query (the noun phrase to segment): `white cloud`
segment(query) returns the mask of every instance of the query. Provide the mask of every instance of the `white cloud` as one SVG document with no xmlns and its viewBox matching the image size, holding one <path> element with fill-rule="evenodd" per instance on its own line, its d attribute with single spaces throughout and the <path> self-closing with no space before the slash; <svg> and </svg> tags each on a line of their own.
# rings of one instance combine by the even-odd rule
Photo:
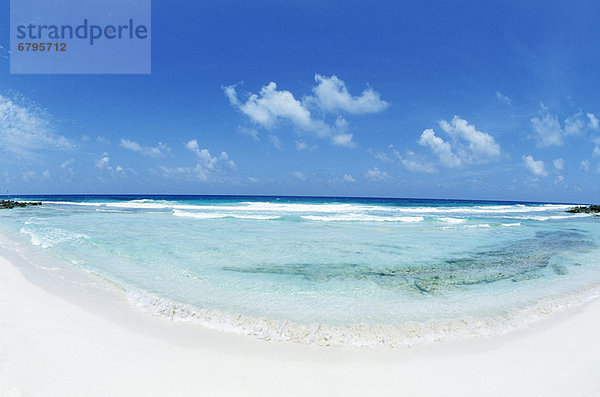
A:
<svg viewBox="0 0 600 397">
<path fill-rule="evenodd" d="M 51 117 L 49 114 L 33 104 L 18 104 L 0 94 L 0 149 L 19 155 L 30 157 L 36 152 L 46 149 L 68 149 L 74 147 L 68 139 L 53 132 L 51 125 Z"/>
<path fill-rule="evenodd" d="M 101 170 L 112 170 L 112 167 L 108 164 L 110 164 L 110 158 L 108 157 L 108 153 L 103 153 L 102 157 L 95 162 L 95 166 Z"/>
<path fill-rule="evenodd" d="M 582 133 L 586 127 L 586 123 L 582 112 L 579 112 L 568 118 L 564 122 L 564 133 L 566 136 L 573 135 L 578 135 Z"/>
<path fill-rule="evenodd" d="M 389 152 L 375 152 L 371 149 L 368 150 L 368 153 L 378 160 L 385 162 L 397 162 L 409 171 L 431 173 L 436 172 L 435 166 L 431 163 L 421 159 L 413 152 L 409 150 L 403 155 L 391 144 L 388 146 Z M 432 138 L 425 137 L 425 141 Z"/>
<path fill-rule="evenodd" d="M 389 178 L 389 177 L 387 173 L 380 170 L 378 170 L 380 169 L 376 167 L 372 169 L 371 169 L 366 172 L 365 173 L 365 177 L 372 180 L 377 181 L 381 181 Z"/>
<path fill-rule="evenodd" d="M 578 112 L 569 117 L 564 120 L 564 129 L 561 125 L 558 116 L 549 113 L 547 108 L 542 103 L 541 110 L 541 115 L 531 118 L 532 128 L 535 133 L 534 137 L 537 141 L 537 145 L 540 147 L 561 146 L 565 138 L 571 136 L 579 135 L 583 133 L 587 130 L 594 130 L 598 129 L 598 120 L 593 113 L 588 113 Z"/>
<path fill-rule="evenodd" d="M 178 175 L 194 179 L 198 179 L 202 181 L 208 181 L 212 175 L 224 171 L 223 165 L 230 169 L 235 169 L 236 165 L 234 161 L 230 159 L 229 155 L 224 151 L 217 157 L 212 155 L 208 149 L 201 149 L 196 139 L 188 141 L 185 147 L 195 154 L 199 160 L 195 167 L 179 167 L 171 168 L 160 166 L 159 169 L 163 174 L 163 175 L 168 177 Z"/>
<path fill-rule="evenodd" d="M 97 136 L 96 138 L 96 142 L 103 144 L 108 145 L 111 143 L 110 140 L 102 136 Z"/>
<path fill-rule="evenodd" d="M 469 164 L 481 164 L 497 160 L 501 155 L 501 150 L 500 146 L 490 134 L 478 130 L 472 125 L 458 116 L 454 116 L 450 123 L 442 119 L 439 124 L 443 131 L 450 136 L 450 140 L 446 141 L 442 138 L 436 135 L 434 129 L 427 129 L 423 131 L 418 142 L 422 146 L 429 147 L 438 158 L 441 164 L 447 167 L 458 167 Z M 433 165 L 424 163 L 420 164 L 414 161 L 404 161 L 405 165 L 415 170 L 420 167 L 422 171 L 430 172 L 434 171 Z"/>
<path fill-rule="evenodd" d="M 418 160 L 414 158 L 401 158 L 400 161 L 405 168 L 410 171 L 417 172 L 431 173 L 436 172 L 434 165 L 428 162 L 423 162 Z"/>
<path fill-rule="evenodd" d="M 586 116 L 587 116 L 589 121 L 588 124 L 588 128 L 595 130 L 597 130 L 599 127 L 599 122 L 596 116 L 592 113 L 587 113 Z"/>
<path fill-rule="evenodd" d="M 553 164 L 555 168 L 555 169 L 559 170 L 563 170 L 564 166 L 564 161 L 562 158 L 558 158 L 554 160 L 553 159 Z"/>
<path fill-rule="evenodd" d="M 51 176 L 49 170 L 45 170 L 42 174 L 42 176 L 46 179 L 50 179 Z"/>
<path fill-rule="evenodd" d="M 562 137 L 563 132 L 557 116 L 550 114 L 545 107 L 542 107 L 543 113 L 540 117 L 534 117 L 530 119 L 535 135 L 538 147 L 560 146 L 563 142 Z"/>
<path fill-rule="evenodd" d="M 126 139 L 121 139 L 120 144 L 122 147 L 132 151 L 137 152 L 145 156 L 152 157 L 162 157 L 170 153 L 170 148 L 166 145 L 161 142 L 160 141 L 156 147 L 143 146 L 136 142 Z"/>
<path fill-rule="evenodd" d="M 348 121 L 341 116 L 338 116 L 335 121 L 335 125 L 337 128 L 339 132 L 343 132 L 347 131 L 349 125 Z"/>
<path fill-rule="evenodd" d="M 305 103 L 313 103 L 323 111 L 331 113 L 342 111 L 353 114 L 377 113 L 387 108 L 389 103 L 381 99 L 380 94 L 370 88 L 365 89 L 360 96 L 352 96 L 348 91 L 345 82 L 334 75 L 328 77 L 316 74 L 315 79 L 317 84 L 312 90 L 313 96 L 303 98 Z"/>
<path fill-rule="evenodd" d="M 540 160 L 537 161 L 533 159 L 534 158 L 530 155 L 526 156 L 522 156 L 525 165 L 529 172 L 536 176 L 543 176 L 541 177 L 547 176 L 547 171 L 546 173 L 544 162 Z"/>
<path fill-rule="evenodd" d="M 590 170 L 590 162 L 587 160 L 582 160 L 580 164 L 580 169 L 581 169 L 586 172 Z"/>
<path fill-rule="evenodd" d="M 61 169 L 65 169 L 69 168 L 73 163 L 74 165 L 75 160 L 71 158 L 63 162 L 60 166 Z"/>
<path fill-rule="evenodd" d="M 118 172 L 122 172 L 124 171 L 122 167 L 119 165 L 118 164 L 115 168 L 116 171 Z"/>
<path fill-rule="evenodd" d="M 512 101 L 511 100 L 508 96 L 502 94 L 501 92 L 497 91 L 496 92 L 496 97 L 499 102 L 508 105 L 510 105 Z"/>
<path fill-rule="evenodd" d="M 10 56 L 9 56 L 12 52 L 10 50 L 6 50 L 3 46 L 0 45 L 0 57 L 7 59 L 10 59 Z"/>
<path fill-rule="evenodd" d="M 63 178 L 65 178 L 69 179 L 74 176 L 74 172 L 71 166 L 75 163 L 75 160 L 71 158 L 64 161 L 60 166 L 61 173 Z"/>
<path fill-rule="evenodd" d="M 375 152 L 371 149 L 368 149 L 368 153 L 375 158 L 381 161 L 386 162 L 393 162 L 394 160 L 385 152 Z M 390 145 L 390 147 L 393 147 L 393 145 Z"/>
<path fill-rule="evenodd" d="M 492 136 L 485 132 L 478 131 L 474 125 L 470 125 L 467 121 L 455 115 L 450 123 L 444 120 L 439 122 L 441 128 L 455 140 L 455 144 L 459 152 L 463 152 L 461 156 L 463 161 L 470 163 L 476 163 L 487 162 L 498 158 L 501 153 L 500 147 Z M 460 146 L 463 140 L 468 146 L 468 150 L 464 150 Z"/>
<path fill-rule="evenodd" d="M 255 129 L 242 126 L 238 126 L 237 131 L 238 129 L 238 132 L 244 135 L 250 136 L 252 138 L 257 141 L 259 140 L 258 135 L 258 131 Z"/>
<path fill-rule="evenodd" d="M 200 164 L 198 164 L 194 167 L 177 167 L 171 168 L 163 166 L 158 166 L 159 169 L 165 177 L 170 178 L 180 176 L 190 179 L 197 179 L 203 182 L 208 182 L 210 175 L 210 170 L 204 167 Z"/>
<path fill-rule="evenodd" d="M 597 146 L 597 144 L 594 148 L 592 155 L 595 157 L 600 156 L 600 146 Z"/>
<path fill-rule="evenodd" d="M 302 141 L 295 141 L 295 144 L 296 150 L 301 151 L 306 150 L 313 151 L 317 149 L 318 149 L 318 145 L 315 145 L 309 146 L 306 142 Z"/>
<path fill-rule="evenodd" d="M 268 138 L 270 143 L 277 149 L 281 150 L 282 148 L 282 143 L 279 137 L 275 135 L 269 135 Z"/>
<path fill-rule="evenodd" d="M 333 136 L 331 140 L 333 144 L 337 146 L 348 147 L 355 147 L 356 145 L 354 141 L 353 143 L 353 134 L 347 133 L 343 134 L 338 134 Z"/>
<path fill-rule="evenodd" d="M 307 179 L 305 175 L 302 172 L 296 171 L 292 173 L 297 179 L 301 180 L 305 180 Z"/>
<path fill-rule="evenodd" d="M 431 163 L 418 158 L 416 154 L 410 150 L 406 151 L 406 155 L 402 156 L 398 150 L 394 148 L 394 146 L 390 144 L 389 147 L 393 154 L 407 170 L 415 172 L 419 172 L 432 173 L 437 171 L 434 165 Z"/>
<path fill-rule="evenodd" d="M 213 180 L 215 179 L 215 175 L 217 175 L 218 170 L 206 168 L 203 164 L 199 163 L 192 167 L 174 167 L 172 168 L 164 166 L 157 167 L 164 177 L 170 178 L 177 177 L 182 177 L 191 180 L 199 180 L 203 182 L 207 182 L 212 179 Z"/>
<path fill-rule="evenodd" d="M 553 183 L 558 186 L 561 186 L 566 187 L 566 185 L 564 181 L 566 179 L 561 175 L 557 175 Z"/>
<path fill-rule="evenodd" d="M 423 131 L 418 142 L 420 145 L 429 147 L 438 157 L 442 164 L 448 167 L 457 167 L 462 165 L 462 161 L 458 156 L 453 153 L 450 143 L 446 142 L 441 138 L 436 136 L 433 129 L 427 129 Z"/>
<path fill-rule="evenodd" d="M 342 179 L 346 182 L 355 182 L 355 180 L 352 176 L 351 174 L 345 174 Z"/>
<path fill-rule="evenodd" d="M 296 150 L 300 151 L 303 150 L 307 150 L 308 148 L 308 144 L 304 142 L 299 141 L 295 141 Z"/>
<path fill-rule="evenodd" d="M 300 101 L 288 90 L 279 90 L 276 83 L 272 82 L 262 87 L 258 94 L 250 94 L 245 102 L 239 99 L 237 90 L 235 85 L 223 87 L 224 92 L 230 103 L 248 117 L 250 121 L 263 128 L 271 130 L 286 123 L 291 124 L 300 132 L 311 132 L 322 138 L 330 138 L 334 145 L 354 148 L 353 135 L 348 132 L 349 122 L 336 112 L 345 112 L 351 114 L 361 114 L 378 112 L 386 108 L 389 104 L 380 98 L 380 94 L 370 88 L 363 91 L 360 96 L 353 96 L 349 93 L 345 83 L 336 76 L 327 77 L 316 74 L 315 79 L 317 85 L 312 88 L 313 95 L 306 96 Z M 258 140 L 258 133 L 250 129 L 240 130 Z M 325 121 L 327 114 L 337 114 L 335 121 Z M 320 117 L 315 117 L 310 110 L 315 110 Z"/>
<path fill-rule="evenodd" d="M 162 172 L 163 176 L 170 177 L 177 175 L 184 175 L 190 173 L 193 168 L 187 167 L 172 167 L 174 168 L 163 166 L 159 166 L 158 169 Z"/>
<path fill-rule="evenodd" d="M 214 169 L 215 165 L 218 160 L 210 154 L 210 151 L 206 149 L 200 149 L 197 140 L 191 140 L 186 144 L 186 148 L 196 154 L 200 160 L 203 167 L 209 169 Z"/>
<path fill-rule="evenodd" d="M 219 155 L 219 160 L 223 161 L 228 167 L 233 169 L 236 168 L 236 165 L 234 161 L 230 159 L 228 154 L 225 152 L 221 152 L 220 157 Z"/>
<path fill-rule="evenodd" d="M 235 86 L 224 87 L 225 93 L 231 104 L 235 106 L 255 123 L 267 129 L 273 128 L 278 121 L 289 121 L 295 126 L 303 130 L 315 132 L 320 136 L 326 136 L 330 134 L 330 127 L 320 120 L 314 120 L 311 116 L 310 111 L 304 107 L 302 103 L 294 97 L 290 91 L 278 90 L 275 82 L 271 82 L 261 88 L 259 94 L 251 94 L 245 103 L 239 102 Z"/>
</svg>

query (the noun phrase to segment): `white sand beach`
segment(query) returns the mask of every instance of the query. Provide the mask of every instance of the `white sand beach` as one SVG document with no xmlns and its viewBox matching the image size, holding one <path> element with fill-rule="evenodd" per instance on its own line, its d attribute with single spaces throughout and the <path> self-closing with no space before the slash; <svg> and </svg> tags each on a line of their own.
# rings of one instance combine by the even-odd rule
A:
<svg viewBox="0 0 600 397">
<path fill-rule="evenodd" d="M 329 348 L 259 340 L 249 337 L 209 330 L 193 325 L 174 322 L 137 312 L 118 294 L 93 292 L 64 278 L 50 276 L 46 271 L 18 267 L 0 257 L 0 396 L 126 396 L 203 395 L 270 396 L 320 395 L 335 396 L 385 395 L 437 396 L 441 395 L 548 396 L 587 396 L 600 394 L 600 301 L 594 301 L 577 310 L 555 316 L 528 329 L 500 337 L 487 338 L 402 350 L 347 349 Z"/>
</svg>

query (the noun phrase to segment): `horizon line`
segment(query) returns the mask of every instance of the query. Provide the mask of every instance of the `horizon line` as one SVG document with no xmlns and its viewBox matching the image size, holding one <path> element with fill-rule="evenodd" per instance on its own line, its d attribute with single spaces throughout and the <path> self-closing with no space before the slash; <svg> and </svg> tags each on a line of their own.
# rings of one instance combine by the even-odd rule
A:
<svg viewBox="0 0 600 397">
<path fill-rule="evenodd" d="M 359 199 L 366 200 L 370 199 L 377 200 L 426 200 L 449 201 L 463 201 L 492 202 L 522 203 L 541 204 L 586 204 L 591 205 L 592 203 L 571 202 L 549 201 L 516 200 L 494 199 L 442 198 L 420 197 L 403 197 L 381 196 L 350 196 L 328 195 L 290 195 L 286 194 L 282 195 L 262 194 L 171 194 L 161 193 L 159 194 L 149 193 L 51 193 L 18 194 L 13 193 L 2 195 L 5 196 L 23 196 L 27 197 L 46 196 L 134 196 L 191 197 L 243 197 L 256 198 L 260 197 L 279 198 L 303 198 L 307 199 L 311 198 L 316 199 Z"/>
</svg>

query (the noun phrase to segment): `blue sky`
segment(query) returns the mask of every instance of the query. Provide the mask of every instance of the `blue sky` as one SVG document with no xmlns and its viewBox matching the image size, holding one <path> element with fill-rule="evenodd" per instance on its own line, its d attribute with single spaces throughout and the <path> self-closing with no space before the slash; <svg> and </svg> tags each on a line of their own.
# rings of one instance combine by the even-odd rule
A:
<svg viewBox="0 0 600 397">
<path fill-rule="evenodd" d="M 456 198 L 596 202 L 600 193 L 600 89 L 599 2 L 420 1 L 390 2 L 275 2 L 152 1 L 152 74 L 144 75 L 9 75 L 9 38 L 8 1 L 2 1 L 0 36 L 0 189 L 20 193 L 138 193 L 322 195 Z"/>
</svg>

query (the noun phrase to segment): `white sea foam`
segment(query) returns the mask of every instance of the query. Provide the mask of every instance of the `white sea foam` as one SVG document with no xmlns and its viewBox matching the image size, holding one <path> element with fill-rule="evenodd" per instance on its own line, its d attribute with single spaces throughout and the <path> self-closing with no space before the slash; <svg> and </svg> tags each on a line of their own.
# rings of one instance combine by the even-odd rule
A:
<svg viewBox="0 0 600 397">
<path fill-rule="evenodd" d="M 46 201 L 45 204 L 105 207 L 136 209 L 169 209 L 226 212 L 236 211 L 288 213 L 354 213 L 360 212 L 369 213 L 382 211 L 400 213 L 437 214 L 470 214 L 477 215 L 509 213 L 519 213 L 567 210 L 571 205 L 550 204 L 540 205 L 524 205 L 520 204 L 510 205 L 486 205 L 467 207 L 410 207 L 364 204 L 337 203 L 317 204 L 295 203 L 251 202 L 244 202 L 228 205 L 183 204 L 176 202 L 157 200 L 144 199 L 140 200 L 105 202 Z"/>
<path fill-rule="evenodd" d="M 397 222 L 416 223 L 421 222 L 425 219 L 421 216 L 380 216 L 360 214 L 348 214 L 344 215 L 322 216 L 309 215 L 303 216 L 300 217 L 307 220 L 318 221 L 353 221 L 376 222 Z"/>
<path fill-rule="evenodd" d="M 173 216 L 192 218 L 201 219 L 215 219 L 224 218 L 249 219 L 267 220 L 274 219 L 278 219 L 280 216 L 270 216 L 247 214 L 225 213 L 216 213 L 194 212 L 187 212 L 179 210 L 173 210 Z"/>
<path fill-rule="evenodd" d="M 300 218 L 313 221 L 362 221 L 369 222 L 401 222 L 412 223 L 421 222 L 425 219 L 420 216 L 379 216 L 363 214 L 343 214 L 339 215 L 305 215 Z M 187 212 L 179 210 L 173 210 L 173 216 L 203 219 L 211 219 L 226 218 L 247 219 L 270 220 L 282 218 L 280 215 L 260 215 L 244 213 L 245 214 L 236 213 L 212 212 Z"/>
<path fill-rule="evenodd" d="M 179 217 L 183 217 L 199 219 L 216 219 L 223 218 L 227 217 L 227 214 L 217 213 L 195 213 L 185 212 L 177 210 L 173 210 L 172 214 L 175 216 Z"/>
<path fill-rule="evenodd" d="M 579 218 L 583 218 L 587 217 L 594 216 L 593 214 L 587 214 L 582 214 L 557 215 L 540 216 L 542 215 L 529 215 L 531 216 L 526 215 L 506 216 L 499 216 L 502 218 L 518 219 L 529 220 L 545 221 L 552 220 L 566 219 Z"/>
<path fill-rule="evenodd" d="M 29 217 L 28 220 L 23 223 L 25 225 L 47 225 L 48 223 L 48 218 L 34 217 Z"/>
<path fill-rule="evenodd" d="M 30 236 L 31 242 L 33 245 L 40 246 L 43 248 L 48 248 L 58 244 L 72 240 L 81 239 L 89 239 L 90 237 L 84 234 L 69 232 L 69 231 L 54 227 L 44 227 L 37 229 L 30 228 L 25 226 L 20 229 L 20 233 L 25 234 Z"/>
<path fill-rule="evenodd" d="M 102 206 L 110 203 L 85 202 L 61 201 L 42 201 L 42 204 L 47 205 L 64 205 L 85 206 Z"/>
<path fill-rule="evenodd" d="M 600 287 L 592 287 L 574 294 L 547 299 L 521 309 L 514 310 L 503 316 L 487 318 L 476 318 L 468 317 L 452 320 L 443 320 L 422 322 L 412 321 L 396 326 L 392 325 L 353 324 L 344 326 L 336 326 L 328 324 L 307 324 L 284 320 L 275 320 L 201 308 L 163 298 L 147 292 L 135 289 L 126 289 L 126 295 L 129 301 L 140 310 L 175 321 L 189 322 L 199 324 L 207 328 L 253 336 L 266 340 L 275 340 L 324 346 L 404 348 L 419 345 L 478 337 L 501 335 L 524 328 L 553 315 L 584 304 L 600 296 Z"/>
<path fill-rule="evenodd" d="M 515 222 L 517 223 L 501 223 L 501 226 L 508 227 L 521 226 L 521 223 L 519 222 Z"/>
<path fill-rule="evenodd" d="M 467 220 L 466 219 L 458 218 L 447 217 L 443 217 L 441 218 L 437 218 L 441 221 L 452 224 L 461 224 L 467 222 Z"/>
</svg>

